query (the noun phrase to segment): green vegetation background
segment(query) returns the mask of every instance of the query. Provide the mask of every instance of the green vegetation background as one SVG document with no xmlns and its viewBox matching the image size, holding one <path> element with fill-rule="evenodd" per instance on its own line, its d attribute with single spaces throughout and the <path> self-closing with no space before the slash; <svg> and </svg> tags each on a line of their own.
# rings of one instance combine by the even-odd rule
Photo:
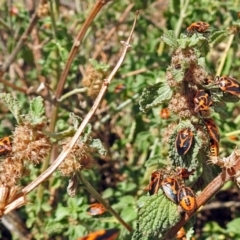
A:
<svg viewBox="0 0 240 240">
<path fill-rule="evenodd" d="M 86 69 L 101 43 L 112 28 L 116 27 L 110 38 L 106 40 L 96 61 L 107 64 L 111 70 L 118 60 L 122 40 L 126 40 L 130 32 L 136 10 L 140 10 L 132 42 L 132 48 L 116 76 L 98 110 L 91 120 L 93 137 L 100 139 L 107 151 L 107 156 L 95 156 L 96 165 L 90 170 L 85 170 L 84 175 L 102 196 L 119 213 L 122 218 L 135 229 L 137 224 L 137 199 L 145 194 L 144 189 L 148 183 L 151 171 L 168 164 L 168 148 L 161 142 L 163 129 L 171 123 L 171 116 L 167 120 L 160 117 L 162 106 L 143 113 L 139 109 L 139 98 L 144 88 L 164 80 L 166 71 L 171 59 L 171 50 L 160 38 L 166 30 L 173 30 L 176 36 L 184 32 L 189 25 L 196 21 L 204 21 L 210 24 L 212 33 L 218 30 L 229 30 L 239 16 L 240 4 L 239 0 L 224 1 L 190 0 L 128 1 L 110 1 L 101 11 L 89 29 L 68 75 L 63 95 L 75 90 L 78 92 L 62 100 L 55 130 L 59 132 L 68 128 L 69 112 L 73 112 L 83 119 L 93 104 L 93 100 L 81 84 Z M 36 90 L 40 84 L 40 75 L 46 78 L 51 94 L 55 92 L 58 81 L 65 64 L 74 39 L 95 1 L 52 1 L 48 3 L 50 12 L 39 19 L 36 28 L 40 41 L 41 57 L 36 64 L 34 56 L 34 42 L 31 34 L 3 78 L 13 85 L 30 89 L 29 94 L 23 93 L 1 82 L 0 92 L 10 93 L 20 102 L 21 112 L 25 113 L 30 99 L 38 94 Z M 68 196 L 66 190 L 68 179 L 61 176 L 60 172 L 56 172 L 44 185 L 44 195 L 38 200 L 35 190 L 28 198 L 30 203 L 17 211 L 26 230 L 37 239 L 76 239 L 96 230 L 117 227 L 121 228 L 121 239 L 132 239 L 129 235 L 109 213 L 96 217 L 89 216 L 86 212 L 90 203 L 96 202 L 81 185 L 76 197 L 72 198 Z M 218 209 L 212 207 L 197 215 L 195 230 L 196 239 L 239 239 L 240 209 L 238 203 L 240 199 L 239 190 L 234 184 L 228 184 L 211 202 L 220 204 Z M 1 15 L 0 44 L 2 63 L 9 56 L 29 23 L 30 17 L 25 4 L 21 1 L 5 2 L 1 0 L 0 11 Z M 230 75 L 240 80 L 240 53 L 238 32 L 234 38 L 228 51 L 225 51 L 229 36 L 221 39 L 210 50 L 206 57 L 207 68 L 214 76 L 219 70 L 220 60 L 225 59 L 220 75 Z M 215 119 L 220 131 L 221 139 L 220 156 L 228 156 L 239 142 L 240 126 L 239 103 L 229 103 L 227 107 L 226 117 L 224 121 L 216 114 Z M 11 135 L 16 123 L 12 115 L 5 106 L 0 105 L 0 136 Z M 23 186 L 35 179 L 40 173 L 42 167 L 30 166 L 31 172 L 28 178 L 21 181 Z M 3 227 L 3 236 L 18 239 L 16 235 Z M 48 110 L 50 102 L 45 100 L 46 116 L 51 120 L 51 114 Z M 127 14 L 121 23 L 119 18 L 128 7 Z M 232 202 L 232 207 L 225 208 L 225 202 Z"/>
</svg>

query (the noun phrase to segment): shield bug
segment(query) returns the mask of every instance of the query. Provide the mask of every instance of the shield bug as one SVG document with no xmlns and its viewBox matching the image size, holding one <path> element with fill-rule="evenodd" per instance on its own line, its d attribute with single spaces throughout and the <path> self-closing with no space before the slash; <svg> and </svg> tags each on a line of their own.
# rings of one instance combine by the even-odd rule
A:
<svg viewBox="0 0 240 240">
<path fill-rule="evenodd" d="M 7 135 L 7 137 L 5 137 L 1 139 L 0 140 L 0 156 L 5 155 L 10 152 L 12 151 L 12 147 L 11 144 L 10 139 Z"/>
<path fill-rule="evenodd" d="M 181 228 L 180 228 L 175 237 L 177 239 L 181 239 L 181 240 L 185 239 L 186 235 L 185 229 L 183 227 Z"/>
<path fill-rule="evenodd" d="M 240 83 L 234 78 L 232 78 L 228 76 L 224 76 L 220 77 L 216 77 L 215 79 L 216 81 L 215 83 L 220 87 L 223 92 L 229 93 L 236 96 L 240 97 Z"/>
<path fill-rule="evenodd" d="M 113 240 L 117 239 L 119 233 L 119 229 L 110 229 L 104 230 L 105 229 L 101 230 L 100 230 L 93 232 L 86 236 L 78 238 L 77 240 Z"/>
<path fill-rule="evenodd" d="M 210 138 L 214 140 L 215 142 L 219 142 L 220 140 L 219 130 L 218 129 L 213 119 L 210 118 L 207 118 L 203 119 L 203 120 L 207 128 L 207 130 L 210 136 Z"/>
<path fill-rule="evenodd" d="M 206 111 L 210 109 L 208 108 L 212 105 L 212 101 L 211 96 L 209 91 L 205 90 L 201 90 L 197 91 L 194 97 L 194 111 L 197 112 L 202 111 Z"/>
<path fill-rule="evenodd" d="M 208 23 L 200 21 L 197 22 L 195 22 L 190 25 L 187 29 L 186 31 L 188 35 L 191 35 L 195 33 L 200 33 L 204 34 L 205 33 L 210 33 L 207 31 L 210 25 Z"/>
<path fill-rule="evenodd" d="M 185 155 L 190 149 L 192 145 L 193 141 L 193 136 L 194 136 L 191 130 L 189 129 L 182 129 L 182 130 L 178 132 L 175 142 L 175 144 L 177 151 L 179 155 Z"/>
<path fill-rule="evenodd" d="M 150 195 L 156 194 L 161 186 L 161 184 L 163 179 L 163 175 L 161 171 L 159 170 L 155 170 L 157 171 L 154 171 L 151 175 L 150 183 L 149 184 L 145 189 L 146 190 L 148 190 Z"/>
<path fill-rule="evenodd" d="M 189 212 L 193 211 L 196 207 L 197 206 L 196 202 L 196 198 L 192 190 L 188 187 L 182 187 L 178 190 L 177 199 L 180 206 L 181 206 L 184 211 Z"/>
<path fill-rule="evenodd" d="M 185 168 L 177 167 L 176 170 L 177 173 L 176 176 L 181 179 L 188 179 L 190 175 L 193 175 L 195 171 L 194 169 L 190 171 L 189 170 Z"/>
<path fill-rule="evenodd" d="M 93 203 L 95 204 L 91 204 L 89 209 L 88 212 L 89 215 L 94 216 L 103 214 L 106 210 L 102 204 L 98 203 Z"/>
<path fill-rule="evenodd" d="M 161 186 L 163 191 L 167 198 L 168 198 L 175 203 L 177 203 L 177 194 L 179 189 L 179 185 L 176 179 L 174 178 L 165 178 L 162 182 Z"/>
<path fill-rule="evenodd" d="M 215 157 L 219 156 L 219 143 L 214 140 L 215 139 L 210 139 L 210 156 Z"/>
<path fill-rule="evenodd" d="M 160 113 L 160 117 L 164 119 L 165 119 L 169 118 L 170 114 L 170 112 L 168 108 L 163 108 Z"/>
</svg>

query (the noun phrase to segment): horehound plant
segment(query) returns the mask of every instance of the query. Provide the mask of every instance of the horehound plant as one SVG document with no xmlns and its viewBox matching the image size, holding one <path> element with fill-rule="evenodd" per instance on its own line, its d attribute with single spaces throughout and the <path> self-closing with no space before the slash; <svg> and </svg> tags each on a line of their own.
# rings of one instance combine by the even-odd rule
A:
<svg viewBox="0 0 240 240">
<path fill-rule="evenodd" d="M 180 228 L 185 225 L 188 239 L 192 236 L 193 232 L 192 228 L 195 221 L 194 218 L 187 222 L 201 206 L 209 200 L 221 187 L 227 181 L 234 177 L 239 180 L 237 172 L 240 162 L 240 155 L 239 150 L 234 150 L 230 157 L 221 159 L 219 153 L 220 138 L 218 128 L 212 117 L 213 112 L 220 114 L 221 118 L 225 118 L 224 114 L 225 102 L 235 102 L 239 100 L 240 83 L 234 80 L 236 95 L 223 87 L 225 78 L 215 79 L 214 74 L 210 74 L 206 66 L 204 56 L 212 45 L 232 33 L 225 31 L 219 31 L 207 36 L 194 28 L 192 32 L 181 34 L 179 39 L 176 38 L 173 31 L 167 31 L 161 39 L 172 48 L 171 62 L 166 72 L 166 79 L 146 88 L 143 92 L 140 101 L 140 109 L 145 112 L 152 108 L 160 106 L 168 107 L 172 121 L 162 131 L 162 143 L 168 146 L 168 164 L 152 173 L 149 185 L 146 189 L 149 193 L 141 197 L 138 202 L 138 227 L 134 234 L 132 239 L 172 239 Z M 217 168 L 208 163 L 217 164 L 224 170 L 216 177 Z M 179 175 L 178 169 L 190 175 L 185 177 Z M 156 158 L 152 165 L 156 164 Z M 209 24 L 205 24 L 207 29 Z"/>
</svg>

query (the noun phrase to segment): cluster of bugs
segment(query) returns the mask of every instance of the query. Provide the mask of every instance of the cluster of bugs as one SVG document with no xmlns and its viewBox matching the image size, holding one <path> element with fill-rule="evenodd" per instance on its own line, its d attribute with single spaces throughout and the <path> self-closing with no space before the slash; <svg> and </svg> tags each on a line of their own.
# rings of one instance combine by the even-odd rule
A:
<svg viewBox="0 0 240 240">
<path fill-rule="evenodd" d="M 184 98 L 187 94 L 190 87 L 191 89 L 191 94 L 188 94 L 187 98 L 189 101 L 189 111 L 195 117 L 199 118 L 200 123 L 193 123 L 191 127 L 184 127 L 178 130 L 174 135 L 176 152 L 184 161 L 184 156 L 191 154 L 195 140 L 198 145 L 194 130 L 196 130 L 200 124 L 199 131 L 209 136 L 203 140 L 209 153 L 209 157 L 216 160 L 217 164 L 227 168 L 230 176 L 235 157 L 219 161 L 219 154 L 220 134 L 216 123 L 210 116 L 211 108 L 215 106 L 214 99 L 214 95 L 216 91 L 223 95 L 230 95 L 236 97 L 240 97 L 240 82 L 236 79 L 232 77 L 223 75 L 225 76 L 217 76 L 201 84 L 201 83 L 194 80 L 183 79 L 184 83 L 182 88 L 184 93 Z M 189 176 L 193 174 L 194 170 L 190 171 L 186 168 L 177 167 L 175 170 L 169 170 L 166 168 L 152 172 L 149 184 L 145 189 L 149 192 L 149 195 L 157 194 L 160 188 L 164 194 L 168 199 L 181 207 L 184 212 L 193 212 L 197 207 L 196 196 L 190 187 L 185 186 L 184 181 L 189 178 Z M 193 23 L 186 29 L 187 38 L 199 33 L 207 39 L 210 32 L 208 23 L 200 21 Z M 168 108 L 162 108 L 160 115 L 161 119 L 166 119 L 170 117 L 170 112 Z M 173 61 L 174 65 L 174 69 L 181 69 L 181 64 L 178 64 L 177 61 Z M 240 174 L 234 174 L 236 181 L 240 184 Z M 188 84 L 190 81 L 193 83 L 197 82 L 196 86 Z M 210 90 L 214 87 L 214 91 Z M 188 76 L 195 76 L 190 74 Z M 172 111 L 177 113 L 177 111 Z"/>
<path fill-rule="evenodd" d="M 189 176 L 193 174 L 195 170 L 189 171 L 187 169 L 178 167 L 176 170 L 172 170 L 164 169 L 154 171 L 151 175 L 151 178 L 149 184 L 149 185 L 144 189 L 148 191 L 150 195 L 157 194 L 158 190 L 161 188 L 167 198 L 176 204 L 180 205 L 185 212 L 192 212 L 196 207 L 196 199 L 195 195 L 192 190 L 188 187 L 184 186 L 184 185 L 183 181 L 189 178 Z"/>
<path fill-rule="evenodd" d="M 213 119 L 209 118 L 204 118 L 203 115 L 208 112 L 213 104 L 211 93 L 208 89 L 200 89 L 196 91 L 193 100 L 194 112 L 198 113 L 203 122 L 209 135 L 209 151 L 211 157 L 219 157 L 219 144 L 220 140 L 219 131 Z M 223 94 L 229 94 L 233 96 L 240 97 L 240 82 L 234 78 L 225 75 L 220 77 L 216 76 L 214 81 L 212 80 L 208 82 L 219 87 Z M 194 137 L 193 132 L 189 129 L 185 128 L 180 130 L 177 134 L 175 142 L 175 146 L 178 154 L 181 156 L 187 154 L 191 148 L 193 143 Z M 209 32 L 208 30 L 210 25 L 208 23 L 199 21 L 191 24 L 186 30 L 187 36 L 191 36 L 195 33 L 197 34 L 199 33 L 204 35 Z"/>
</svg>

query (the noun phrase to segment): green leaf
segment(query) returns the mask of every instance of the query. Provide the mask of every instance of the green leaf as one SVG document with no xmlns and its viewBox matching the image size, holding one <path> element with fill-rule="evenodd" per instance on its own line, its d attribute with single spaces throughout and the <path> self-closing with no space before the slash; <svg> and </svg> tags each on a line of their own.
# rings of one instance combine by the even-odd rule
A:
<svg viewBox="0 0 240 240">
<path fill-rule="evenodd" d="M 236 218 L 234 219 L 228 223 L 227 224 L 227 229 L 226 229 L 228 233 L 233 233 L 238 235 L 239 237 L 240 233 L 239 230 L 240 222 L 240 218 Z"/>
<path fill-rule="evenodd" d="M 114 190 L 111 188 L 107 188 L 102 194 L 102 198 L 105 199 L 107 199 L 113 196 L 114 194 Z"/>
<path fill-rule="evenodd" d="M 72 123 L 75 130 L 77 130 L 80 125 L 82 122 L 82 118 L 76 115 L 72 112 L 69 113 L 69 118 Z"/>
<path fill-rule="evenodd" d="M 69 216 L 69 209 L 66 207 L 61 206 L 63 205 L 59 205 L 56 211 L 55 215 L 56 215 L 55 219 L 56 223 L 57 221 L 61 221 L 63 219 Z"/>
<path fill-rule="evenodd" d="M 35 97 L 37 98 L 33 98 L 30 102 L 30 108 L 28 113 L 25 117 L 25 119 L 31 123 L 33 125 L 39 125 L 45 122 L 46 121 L 46 117 L 42 115 L 46 112 L 45 111 L 43 103 L 43 99 L 40 97 Z"/>
<path fill-rule="evenodd" d="M 139 227 L 138 231 L 141 231 L 144 236 L 158 236 L 160 235 L 178 222 L 181 216 L 177 209 L 178 209 L 178 206 L 167 198 L 163 193 L 162 190 L 159 190 L 158 193 L 148 197 L 144 196 L 144 201 L 140 199 L 138 203 L 139 209 L 138 211 L 139 215 Z"/>
<path fill-rule="evenodd" d="M 175 49 L 178 48 L 179 45 L 177 39 L 173 30 L 168 30 L 170 31 L 165 32 L 161 38 L 166 44 Z"/>
<path fill-rule="evenodd" d="M 156 85 L 149 86 L 143 90 L 142 94 L 139 101 L 140 109 L 141 111 L 146 112 L 151 108 L 154 107 L 156 107 L 168 100 L 172 97 L 173 92 L 169 86 L 165 83 L 160 82 L 158 83 L 154 84 Z"/>
<path fill-rule="evenodd" d="M 207 44 L 208 46 L 208 41 L 206 37 L 205 37 L 201 34 L 194 34 L 190 37 L 186 37 L 186 35 L 181 35 L 181 38 L 179 39 L 178 40 L 179 47 L 183 49 L 190 47 L 192 48 L 193 47 L 202 47 L 203 44 Z"/>
<path fill-rule="evenodd" d="M 103 72 L 105 72 L 109 69 L 109 65 L 108 65 L 105 63 L 100 63 L 98 62 L 94 59 L 89 59 L 89 61 L 93 67 L 94 69 L 99 70 Z"/>
<path fill-rule="evenodd" d="M 211 46 L 214 46 L 221 42 L 228 36 L 229 36 L 229 32 L 225 30 L 220 30 L 222 31 L 216 31 L 211 34 L 209 38 L 209 42 L 213 45 Z"/>
<path fill-rule="evenodd" d="M 106 150 L 103 145 L 101 141 L 98 139 L 92 139 L 91 141 L 90 139 L 89 145 L 90 147 L 97 150 L 100 155 L 106 155 Z"/>
<path fill-rule="evenodd" d="M 135 210 L 132 206 L 127 206 L 127 207 L 125 206 L 121 213 L 121 215 L 124 220 L 124 221 L 129 222 L 133 221 L 133 220 L 137 219 L 137 212 Z"/>
<path fill-rule="evenodd" d="M 1 93 L 0 94 L 0 99 L 2 99 L 8 108 L 12 113 L 16 120 L 18 124 L 21 124 L 23 120 L 22 119 L 20 115 L 20 108 L 19 103 L 17 99 L 13 98 L 11 94 Z"/>
</svg>

